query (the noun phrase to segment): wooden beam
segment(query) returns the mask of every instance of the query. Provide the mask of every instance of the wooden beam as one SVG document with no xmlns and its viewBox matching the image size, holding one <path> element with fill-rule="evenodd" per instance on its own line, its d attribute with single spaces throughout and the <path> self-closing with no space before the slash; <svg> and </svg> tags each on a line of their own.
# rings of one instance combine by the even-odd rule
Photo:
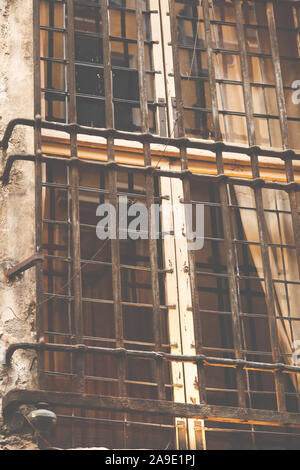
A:
<svg viewBox="0 0 300 470">
<path fill-rule="evenodd" d="M 153 414 L 159 414 L 174 417 L 193 418 L 234 423 L 243 423 L 272 426 L 287 426 L 296 427 L 300 426 L 300 413 L 280 412 L 269 410 L 265 410 L 223 406 L 180 403 L 165 401 L 118 397 L 111 397 L 92 395 L 83 395 L 74 393 L 52 392 L 51 391 L 14 389 L 7 393 L 3 398 L 3 415 L 6 420 L 21 404 L 28 404 L 47 403 L 50 407 L 61 406 L 73 408 L 82 408 L 98 410 L 107 410 L 125 412 L 137 412 Z"/>
</svg>

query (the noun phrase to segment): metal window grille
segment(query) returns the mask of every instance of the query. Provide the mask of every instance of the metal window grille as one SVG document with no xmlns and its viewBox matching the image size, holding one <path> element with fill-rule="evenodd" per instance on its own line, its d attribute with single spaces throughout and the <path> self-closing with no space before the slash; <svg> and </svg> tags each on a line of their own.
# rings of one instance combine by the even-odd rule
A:
<svg viewBox="0 0 300 470">
<path fill-rule="evenodd" d="M 242 2 L 237 0 L 230 4 L 236 15 L 235 27 L 239 45 L 235 54 L 240 58 L 245 111 L 241 116 L 246 120 L 248 144 L 243 146 L 223 143 L 220 122 L 232 114 L 218 107 L 217 84 L 222 85 L 225 79 L 216 79 L 214 59 L 219 50 L 213 47 L 212 27 L 221 21 L 212 18 L 213 4 L 205 0 L 201 2 L 202 17 L 197 20 L 204 25 L 207 69 L 204 77 L 196 76 L 209 85 L 209 95 L 200 88 L 202 99 L 210 96 L 210 111 L 197 107 L 195 122 L 204 129 L 210 119 L 213 127 L 209 134 L 217 141 L 196 141 L 187 136 L 193 126 L 186 126 L 186 108 L 183 97 L 183 79 L 180 69 L 180 30 L 176 7 L 184 2 L 169 1 L 176 103 L 176 137 L 165 138 L 155 135 L 149 119 L 146 80 L 143 4 L 138 1 L 131 7 L 136 15 L 137 35 L 136 39 L 141 133 L 122 132 L 115 129 L 112 64 L 110 60 L 109 14 L 108 3 L 104 0 L 99 1 L 102 25 L 105 129 L 85 127 L 77 123 L 78 95 L 76 76 L 74 1 L 50 2 L 67 8 L 67 24 L 62 34 L 66 34 L 66 72 L 67 92 L 63 95 L 66 106 L 67 124 L 41 120 L 40 79 L 40 49 L 35 50 L 35 120 L 16 120 L 10 124 L 1 143 L 5 149 L 15 124 L 34 126 L 36 139 L 36 155 L 9 157 L 2 181 L 7 183 L 11 166 L 16 159 L 33 160 L 36 167 L 36 235 L 37 253 L 46 250 L 46 261 L 37 258 L 37 344 L 14 345 L 8 350 L 7 359 L 19 348 L 32 348 L 38 351 L 41 391 L 12 391 L 3 399 L 6 413 L 18 402 L 46 401 L 55 408 L 61 419 L 55 444 L 64 447 L 79 445 L 102 445 L 107 427 L 114 430 L 107 445 L 127 448 L 144 445 L 138 439 L 140 427 L 155 429 L 151 435 L 153 444 L 163 442 L 164 447 L 189 446 L 185 433 L 186 419 L 198 419 L 197 448 L 224 448 L 237 445 L 244 448 L 299 448 L 299 392 L 291 377 L 298 377 L 300 367 L 288 364 L 279 344 L 278 323 L 282 321 L 276 307 L 275 282 L 283 282 L 288 292 L 289 284 L 299 285 L 299 280 L 275 279 L 271 272 L 266 212 L 271 210 L 278 219 L 282 211 L 264 207 L 264 191 L 283 191 L 288 193 L 293 231 L 293 244 L 279 243 L 280 251 L 293 249 L 300 269 L 299 208 L 299 183 L 295 182 L 295 170 L 300 154 L 289 148 L 288 129 L 278 39 L 273 2 L 253 2 L 267 12 L 265 29 L 269 37 L 276 95 L 283 150 L 266 149 L 256 145 L 253 104 L 248 63 Z M 85 260 L 82 228 L 90 224 L 82 221 L 84 200 L 107 198 L 116 208 L 121 191 L 144 199 L 148 207 L 163 196 L 159 188 L 159 177 L 181 179 L 183 186 L 183 203 L 203 202 L 208 209 L 209 233 L 205 235 L 213 256 L 208 261 L 189 251 L 188 267 L 190 276 L 195 340 L 195 356 L 174 355 L 170 351 L 163 317 L 172 306 L 164 304 L 163 278 L 168 270 L 161 263 L 161 245 L 150 239 L 147 254 L 139 268 L 149 274 L 149 281 L 142 288 L 134 275 L 139 269 L 123 262 L 121 240 L 111 240 L 108 259 Z M 168 365 L 175 362 L 197 364 L 199 404 L 172 402 L 172 385 Z M 99 336 L 95 347 L 86 331 L 85 302 L 98 303 L 110 305 L 115 336 L 107 341 Z M 145 340 L 130 346 L 124 331 L 126 307 L 150 310 L 154 341 Z M 249 254 L 249 242 L 243 231 L 239 213 L 241 209 L 251 210 L 257 219 L 263 272 L 258 274 Z M 109 394 L 88 393 L 87 382 L 94 378 L 104 381 L 88 364 L 88 356 L 110 361 L 116 376 L 110 378 L 115 385 L 115 394 L 108 386 Z M 79 134 L 105 137 L 107 142 L 107 162 L 82 161 L 78 157 L 77 140 Z M 44 128 L 67 132 L 70 136 L 70 158 L 41 154 L 41 132 Z M 85 298 L 84 264 L 90 265 L 90 279 L 99 270 L 111 270 L 111 297 L 104 299 Z M 143 144 L 144 167 L 127 166 L 116 163 L 114 143 L 119 138 Z M 152 166 L 152 144 L 173 145 L 180 154 L 180 171 L 163 170 Z M 188 149 L 201 149 L 215 154 L 213 174 L 193 173 L 189 167 Z M 231 177 L 226 169 L 225 153 L 247 156 L 252 173 L 250 178 Z M 283 183 L 261 178 L 262 157 L 283 161 L 286 177 Z M 138 359 L 152 362 L 151 375 L 142 380 L 128 377 L 129 361 Z M 124 300 L 123 284 L 133 292 L 140 288 L 151 289 L 153 301 L 143 306 L 136 300 Z M 243 207 L 233 198 L 236 186 L 249 187 L 253 192 L 256 207 Z M 208 345 L 205 325 L 214 315 L 221 333 L 218 344 Z M 259 319 L 263 320 L 270 349 L 259 351 L 260 340 L 255 331 Z M 150 388 L 148 398 L 133 397 L 129 391 L 132 384 Z M 66 330 L 52 332 L 55 322 L 52 316 L 64 312 Z M 66 246 L 55 246 L 55 230 L 65 231 Z M 39 1 L 35 1 L 35 23 L 36 45 L 39 35 Z M 213 294 L 215 308 L 209 308 L 201 295 L 203 291 Z M 47 195 L 49 213 L 42 214 L 43 190 Z M 298 2 L 280 2 L 287 4 L 299 18 Z M 290 311 L 287 319 L 290 329 L 298 319 Z M 135 190 L 136 178 L 144 179 L 144 190 Z M 92 187 L 88 172 L 97 173 L 97 183 Z M 112 2 L 111 7 L 124 12 L 128 7 Z M 256 311 L 257 297 L 263 306 L 262 313 Z M 63 201 L 64 215 L 57 203 L 60 196 Z M 43 163 L 47 164 L 46 179 L 42 174 Z M 55 370 L 55 361 L 63 365 L 62 370 Z M 268 122 L 273 118 L 268 112 L 263 117 Z M 47 293 L 43 285 L 43 274 L 47 279 Z M 266 58 L 262 52 L 257 52 L 258 60 Z M 65 263 L 65 268 L 56 270 L 59 263 Z M 70 439 L 66 438 L 66 429 L 71 430 Z M 264 294 L 258 281 L 264 281 Z M 52 23 L 48 33 L 56 32 Z M 89 422 L 89 432 L 85 433 L 85 424 Z M 53 116 L 48 103 L 48 118 Z M 132 257 L 137 262 L 138 256 L 136 252 Z M 220 380 L 214 380 L 219 371 Z M 297 26 L 292 32 L 299 34 Z M 53 93 L 42 89 L 42 93 Z"/>
</svg>

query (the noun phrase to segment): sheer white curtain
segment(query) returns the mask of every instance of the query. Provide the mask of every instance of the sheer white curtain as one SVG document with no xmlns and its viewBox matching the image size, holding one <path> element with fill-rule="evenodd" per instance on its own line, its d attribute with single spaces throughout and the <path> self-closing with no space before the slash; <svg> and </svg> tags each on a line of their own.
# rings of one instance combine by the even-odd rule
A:
<svg viewBox="0 0 300 470">
<path fill-rule="evenodd" d="M 269 253 L 272 276 L 274 280 L 291 282 L 290 285 L 283 282 L 274 282 L 275 299 L 277 316 L 283 318 L 277 321 L 278 333 L 282 352 L 292 355 L 294 343 L 300 340 L 300 321 L 287 321 L 289 317 L 300 318 L 300 287 L 292 283 L 299 280 L 299 275 L 295 250 L 287 247 L 269 247 Z M 264 117 L 254 118 L 256 143 L 264 147 L 281 147 L 281 138 L 272 59 L 260 56 L 248 56 L 249 80 L 257 86 L 251 86 L 251 90 L 254 113 L 277 116 L 277 119 Z M 263 201 L 265 212 L 265 220 L 270 244 L 294 245 L 292 222 L 288 194 L 283 191 L 267 190 L 263 188 Z M 259 28 L 245 28 L 246 45 L 248 53 L 271 54 L 270 42 L 265 13 L 265 6 L 255 3 L 248 5 L 244 4 L 245 23 L 258 24 Z M 237 84 L 231 87 L 220 84 L 218 89 L 219 109 L 231 110 L 244 112 L 242 92 L 242 87 Z M 223 79 L 242 80 L 239 57 L 233 56 L 233 63 L 229 53 L 224 61 L 224 54 L 216 54 L 216 77 Z M 245 117 L 233 120 L 229 115 L 225 120 L 220 119 L 222 131 L 226 140 L 247 143 Z M 216 46 L 230 50 L 238 50 L 238 43 L 235 27 L 215 25 L 212 30 Z M 256 214 L 254 210 L 239 209 L 246 240 L 260 243 Z M 300 55 L 295 35 L 279 29 L 278 36 L 280 55 L 290 55 L 296 58 Z M 214 1 L 211 13 L 213 19 L 231 22 L 236 21 L 234 6 L 222 1 Z M 283 85 L 288 88 L 296 78 L 299 70 L 299 61 L 281 60 Z M 235 192 L 238 206 L 256 208 L 253 189 L 245 186 L 235 186 Z M 275 7 L 276 22 L 281 26 L 295 28 L 294 19 L 289 9 L 284 16 L 281 7 Z M 288 121 L 289 133 L 289 144 L 291 148 L 299 148 L 299 122 Z M 263 277 L 261 249 L 259 245 L 248 245 L 259 277 Z M 292 103 L 291 91 L 285 89 L 287 115 L 300 118 L 300 105 L 296 106 Z M 286 361 L 292 365 L 292 357 L 288 355 Z M 265 292 L 265 285 L 262 280 L 262 287 Z"/>
<path fill-rule="evenodd" d="M 287 247 L 269 247 L 269 248 L 269 254 L 272 277 L 275 280 L 274 285 L 276 315 L 281 318 L 277 322 L 279 340 L 282 352 L 288 354 L 285 361 L 289 364 L 294 364 L 291 355 L 294 350 L 295 342 L 300 340 L 300 321 L 288 321 L 289 317 L 300 319 L 300 286 L 292 283 L 300 280 L 299 277 L 298 267 L 295 249 Z M 264 214 L 266 223 L 268 239 L 268 243 L 272 244 L 289 245 L 294 245 L 292 221 L 290 211 L 289 195 L 283 191 L 269 190 L 263 189 L 263 203 L 266 210 Z M 245 236 L 248 241 L 259 242 L 259 235 L 257 218 L 253 210 L 240 209 L 240 214 Z M 255 199 L 253 190 L 245 186 L 236 186 L 235 191 L 238 204 L 242 207 L 246 207 L 255 208 Z M 260 246 L 250 244 L 249 248 L 259 277 L 263 277 L 262 260 Z M 265 291 L 265 282 L 261 281 L 263 290 Z M 275 281 L 286 281 L 289 283 L 281 282 Z"/>
</svg>

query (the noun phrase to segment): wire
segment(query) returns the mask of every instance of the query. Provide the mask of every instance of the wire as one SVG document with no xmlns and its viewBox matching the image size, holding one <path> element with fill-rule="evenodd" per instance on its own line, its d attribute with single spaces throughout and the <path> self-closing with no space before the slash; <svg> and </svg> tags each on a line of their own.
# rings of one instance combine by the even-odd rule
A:
<svg viewBox="0 0 300 470">
<path fill-rule="evenodd" d="M 14 311 L 11 307 L 7 306 L 5 308 L 9 309 L 13 314 L 16 319 L 20 321 L 26 322 L 27 321 L 29 317 L 32 312 L 31 311 L 30 307 L 29 305 L 27 316 L 24 318 L 22 318 L 16 315 Z"/>
<path fill-rule="evenodd" d="M 87 266 L 91 260 L 92 261 L 98 254 L 100 254 L 107 244 L 108 242 L 108 238 L 104 243 L 94 254 L 90 259 L 83 264 L 82 265 L 79 270 L 77 270 L 74 274 L 68 281 L 68 282 L 63 285 L 59 290 L 59 291 L 53 294 L 46 299 L 36 305 L 36 307 L 40 307 L 48 302 L 53 298 L 55 298 L 63 292 L 66 287 L 70 286 L 71 283 L 77 275 L 81 273 L 85 266 Z"/>
<path fill-rule="evenodd" d="M 98 255 L 102 252 L 108 243 L 109 239 L 106 239 L 104 243 L 94 254 L 91 258 L 84 263 L 82 265 L 79 270 L 77 270 L 69 280 L 60 288 L 58 292 L 54 293 L 36 305 L 36 308 L 41 306 L 45 304 L 54 298 L 56 301 L 58 295 L 62 294 L 65 288 L 69 287 L 71 283 L 77 275 L 81 273 L 82 271 L 89 263 L 91 261 Z M 131 204 L 129 205 L 134 205 L 138 200 L 138 198 L 136 198 L 131 200 Z"/>
<path fill-rule="evenodd" d="M 30 420 L 25 414 L 22 414 L 22 415 L 26 421 L 36 434 L 36 436 L 43 440 L 47 447 L 51 447 L 51 445 L 50 443 L 41 433 L 34 425 Z"/>
</svg>

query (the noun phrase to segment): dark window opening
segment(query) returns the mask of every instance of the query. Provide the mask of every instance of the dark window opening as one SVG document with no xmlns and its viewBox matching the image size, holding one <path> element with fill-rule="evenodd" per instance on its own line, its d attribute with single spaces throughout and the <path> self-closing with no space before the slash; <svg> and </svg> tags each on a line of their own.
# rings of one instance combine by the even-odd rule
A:
<svg viewBox="0 0 300 470">
<path fill-rule="evenodd" d="M 74 1 L 74 44 L 76 91 L 78 107 L 77 112 L 77 119 L 79 124 L 94 127 L 106 127 L 105 116 L 96 117 L 96 113 L 102 109 L 102 105 L 97 102 L 99 97 L 105 98 L 103 59 L 103 25 L 100 2 L 80 2 Z M 135 7 L 134 3 L 128 2 L 109 2 L 110 39 L 113 89 L 113 99 L 115 111 L 114 125 L 118 129 L 128 131 L 141 131 L 139 80 L 137 68 L 137 45 Z M 41 35 L 41 50 L 42 68 L 46 69 L 42 76 L 42 90 L 47 92 L 43 95 L 45 102 L 45 116 L 48 121 L 69 122 L 69 115 L 70 97 L 68 93 L 66 79 L 68 73 L 68 54 L 67 31 L 68 14 L 65 3 L 57 10 L 57 2 L 43 2 L 42 23 L 48 25 L 42 26 Z M 151 132 L 156 133 L 157 106 L 155 99 L 151 33 L 150 14 L 145 15 L 145 56 L 147 71 L 147 85 L 148 99 L 150 110 Z M 62 18 L 59 33 L 55 29 L 58 15 Z M 149 5 L 145 2 L 143 11 L 149 11 Z M 58 100 L 62 103 L 60 107 L 52 105 Z M 60 96 L 54 93 L 55 89 L 61 90 Z M 47 22 L 43 19 L 47 15 Z"/>
</svg>

